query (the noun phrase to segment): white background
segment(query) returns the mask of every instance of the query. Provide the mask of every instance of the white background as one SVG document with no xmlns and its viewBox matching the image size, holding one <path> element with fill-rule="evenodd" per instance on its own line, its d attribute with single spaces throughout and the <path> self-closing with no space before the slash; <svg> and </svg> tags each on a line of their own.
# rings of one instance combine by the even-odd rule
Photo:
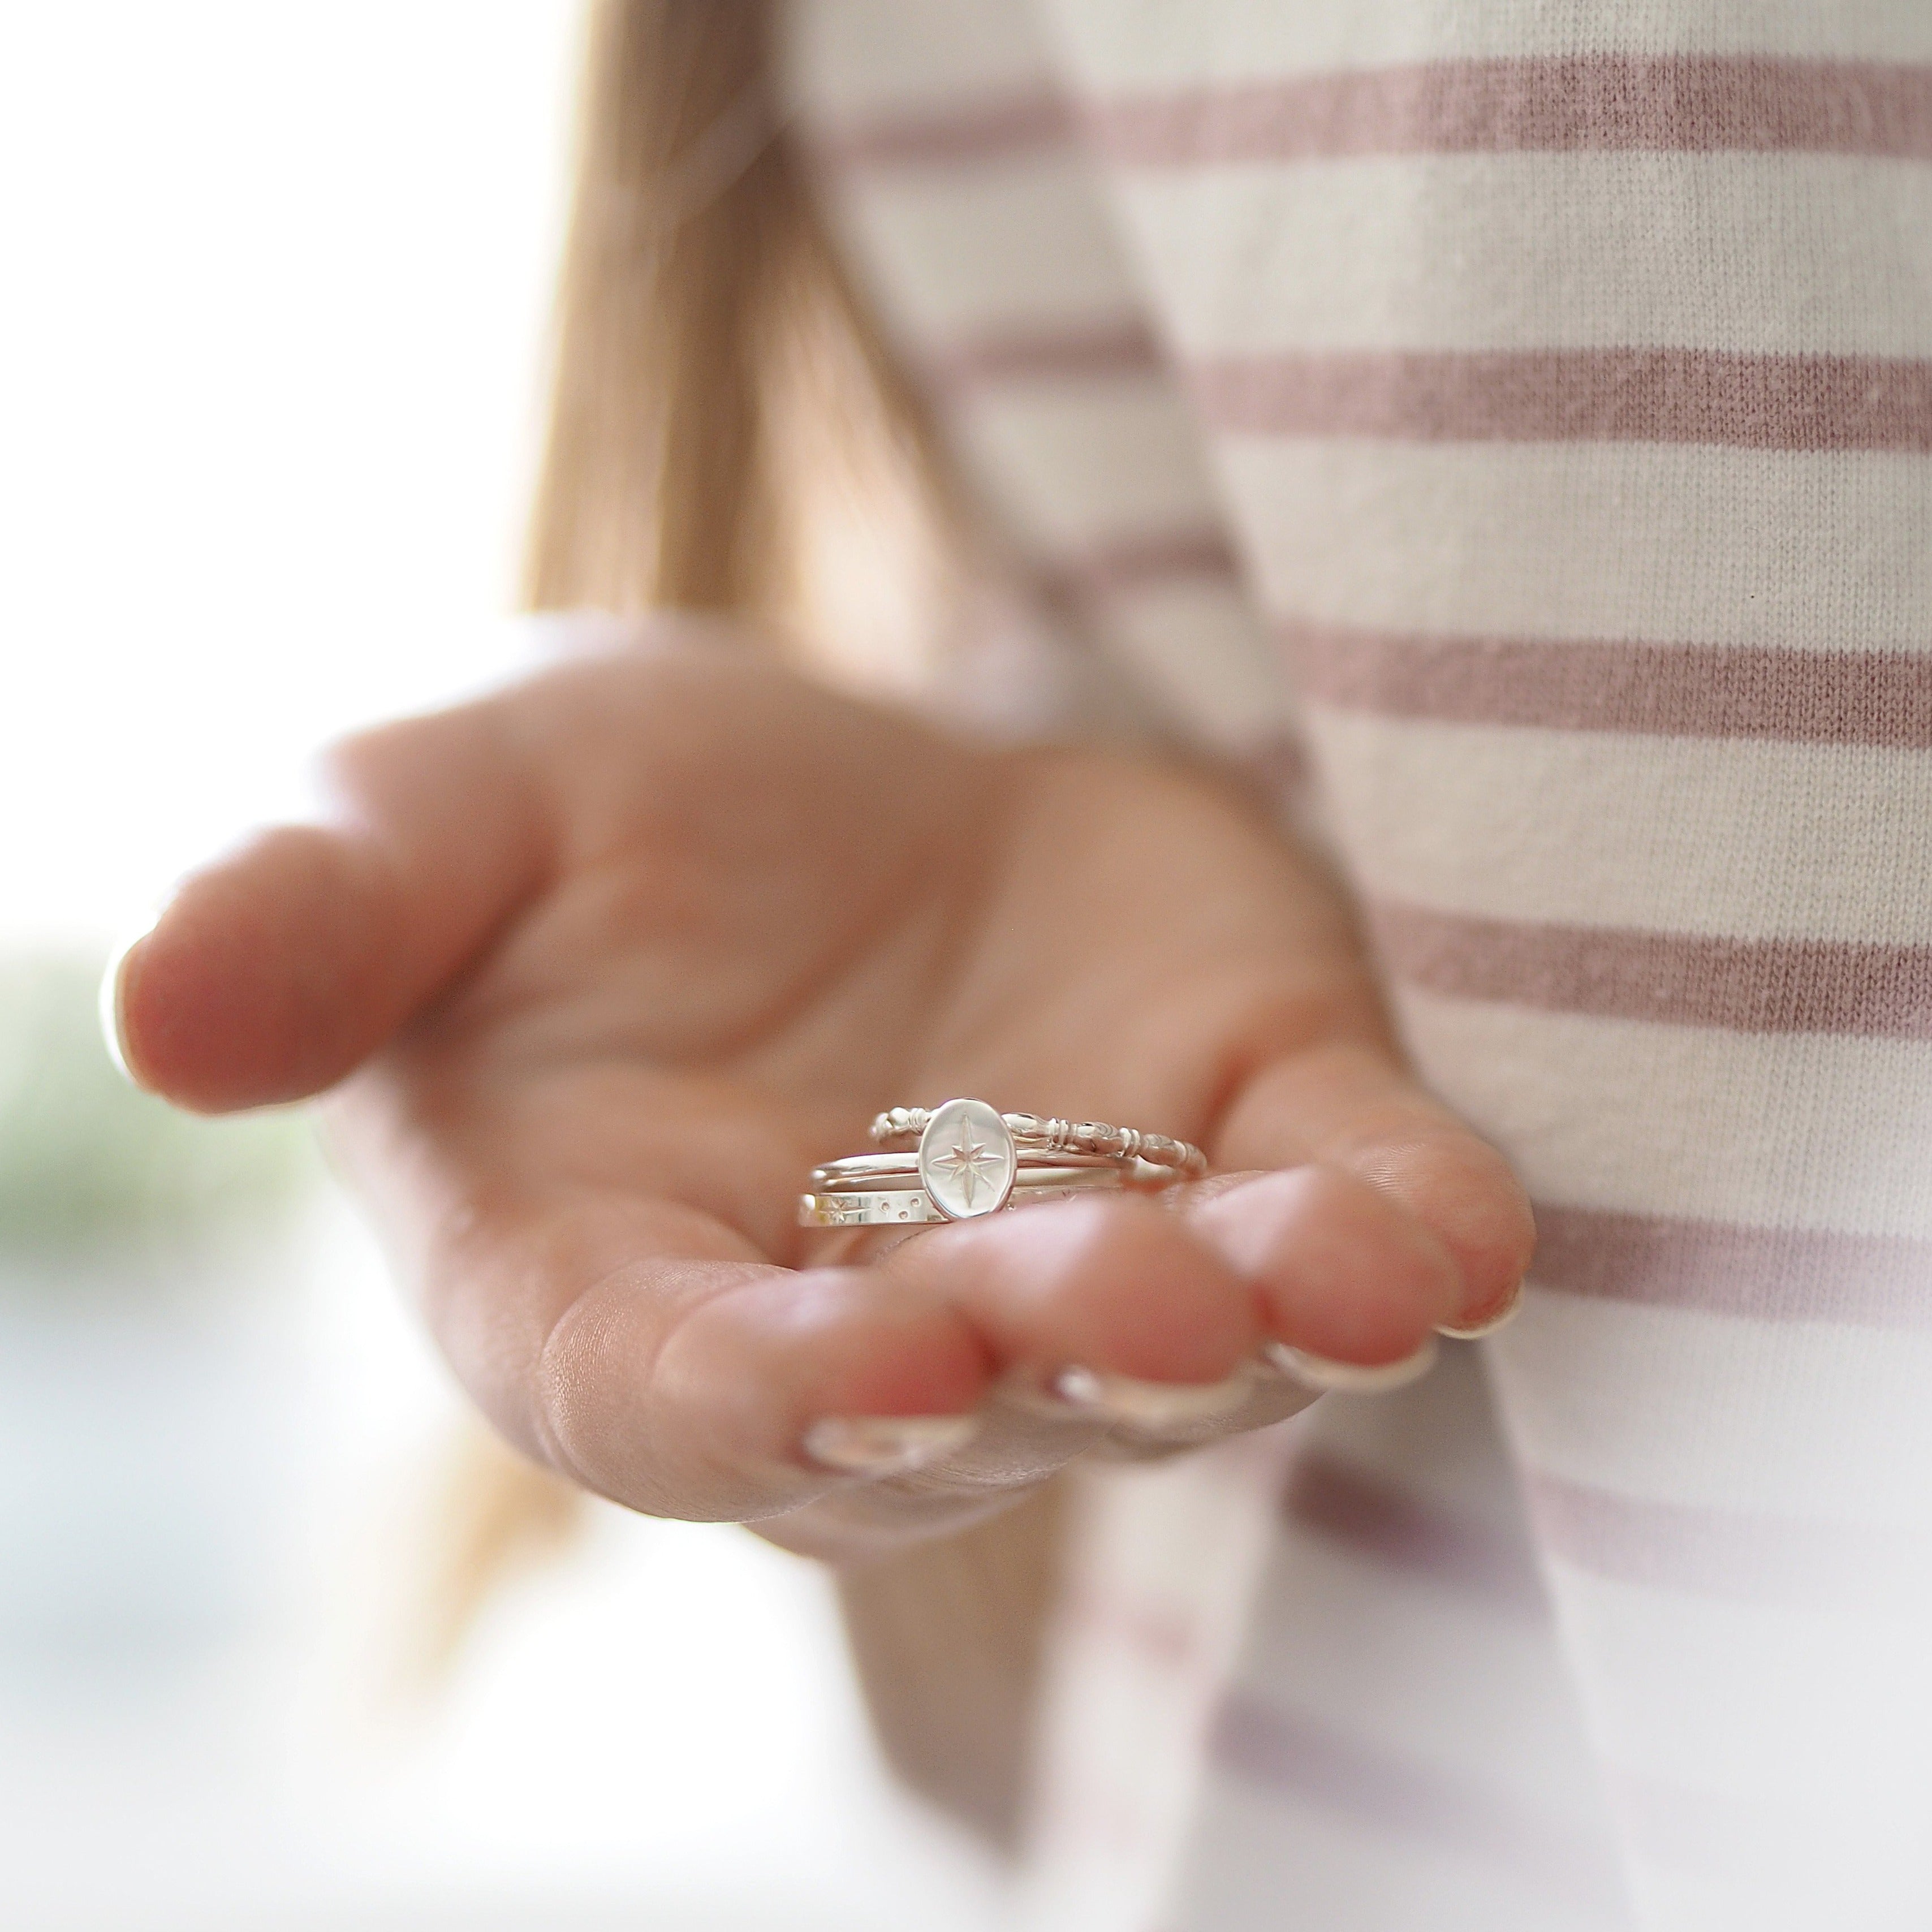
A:
<svg viewBox="0 0 1932 1932">
<path fill-rule="evenodd" d="M 6 926 L 95 935 L 129 917 L 210 842 L 291 796 L 305 748 L 331 732 L 493 669 L 506 647 L 490 624 L 508 606 L 539 417 L 542 352 L 562 200 L 578 25 L 573 5 L 348 0 L 328 7 L 17 4 L 0 13 L 0 170 L 6 296 L 0 313 L 0 532 L 4 532 L 5 698 L 0 749 L 0 822 L 8 825 Z"/>
<path fill-rule="evenodd" d="M 821 1578 L 734 1529 L 650 1524 L 606 1510 L 575 1553 L 498 1600 L 442 1698 L 411 1712 L 384 1704 L 367 1641 L 410 1586 L 405 1546 L 458 1408 L 346 1213 L 328 1202 L 284 1250 L 250 1258 L 191 1304 L 14 1302 L 0 1348 L 0 1922 L 20 1930 L 296 1926 L 968 1928 L 988 1918 L 990 1882 L 961 1844 L 892 1796 L 868 1753 Z M 184 867 L 298 794 L 306 754 L 334 731 L 496 674 L 521 649 L 505 622 L 534 448 L 579 22 L 574 6 L 341 0 L 328 7 L 17 4 L 0 13 L 0 946 L 103 944 L 130 927 Z"/>
</svg>

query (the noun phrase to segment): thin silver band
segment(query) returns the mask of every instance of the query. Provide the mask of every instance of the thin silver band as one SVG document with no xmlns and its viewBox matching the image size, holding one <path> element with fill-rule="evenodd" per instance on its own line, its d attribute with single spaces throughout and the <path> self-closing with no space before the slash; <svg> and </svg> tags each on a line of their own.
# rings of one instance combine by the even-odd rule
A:
<svg viewBox="0 0 1932 1932">
<path fill-rule="evenodd" d="M 913 1188 L 860 1192 L 814 1191 L 800 1196 L 797 1214 L 797 1224 L 803 1227 L 826 1228 L 938 1223 L 955 1218 L 944 1214 L 923 1188 Z M 1088 1192 L 1120 1191 L 1120 1182 L 1110 1176 L 1072 1184 L 1016 1186 L 1008 1201 L 1006 1212 L 1024 1204 L 1069 1198 Z"/>
<path fill-rule="evenodd" d="M 1086 1191 L 1126 1192 L 1133 1186 L 1130 1178 L 1116 1170 L 1103 1168 L 1076 1168 L 1052 1166 L 1022 1170 L 1015 1183 L 1015 1194 L 1035 1192 L 1044 1189 L 1068 1192 Z M 916 1178 L 901 1180 L 875 1179 L 828 1184 L 814 1180 L 808 1192 L 825 1196 L 930 1192 Z"/>
<path fill-rule="evenodd" d="M 891 1152 L 846 1156 L 824 1163 L 812 1171 L 807 1186 L 818 1190 L 884 1189 L 922 1185 L 917 1154 L 911 1152 Z M 1017 1184 L 1037 1184 L 1042 1176 L 1098 1174 L 1131 1180 L 1132 1172 L 1119 1162 L 1093 1156 L 1061 1155 L 1047 1159 L 1032 1156 L 1016 1162 Z"/>
</svg>

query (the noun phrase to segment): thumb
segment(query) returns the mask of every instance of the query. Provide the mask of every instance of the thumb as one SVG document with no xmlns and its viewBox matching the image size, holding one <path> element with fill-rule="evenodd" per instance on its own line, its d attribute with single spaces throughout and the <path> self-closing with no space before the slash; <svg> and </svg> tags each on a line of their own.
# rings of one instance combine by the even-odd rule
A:
<svg viewBox="0 0 1932 1932">
<path fill-rule="evenodd" d="M 121 954 L 104 989 L 104 1012 L 123 1066 L 135 1084 L 197 1112 L 213 1112 L 302 1098 L 342 1078 L 456 976 L 544 880 L 553 843 L 543 800 L 521 762 L 496 701 L 488 700 L 390 725 L 346 742 L 326 761 L 334 808 L 328 823 L 272 828 L 184 880 L 152 928 Z"/>
</svg>

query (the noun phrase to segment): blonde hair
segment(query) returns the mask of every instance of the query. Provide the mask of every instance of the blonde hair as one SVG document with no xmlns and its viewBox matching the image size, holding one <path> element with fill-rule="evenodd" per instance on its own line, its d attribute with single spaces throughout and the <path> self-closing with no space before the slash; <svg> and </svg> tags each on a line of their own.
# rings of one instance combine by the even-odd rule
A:
<svg viewBox="0 0 1932 1932">
<path fill-rule="evenodd" d="M 916 670 L 949 589 L 957 503 L 923 413 L 854 290 L 826 229 L 777 86 L 776 8 L 766 0 L 595 0 L 590 14 L 574 196 L 561 274 L 549 432 L 530 527 L 525 589 L 531 607 L 630 611 L 666 606 L 730 613 L 763 622 L 788 647 L 859 676 Z M 866 567 L 849 568 L 856 538 Z"/>
<path fill-rule="evenodd" d="M 531 525 L 525 586 L 531 607 L 634 611 L 667 604 L 750 617 L 818 666 L 870 683 L 905 682 L 945 624 L 934 614 L 956 587 L 964 515 L 926 419 L 851 286 L 826 232 L 776 92 L 771 0 L 593 0 L 574 199 L 562 269 L 550 427 Z M 1014 1842 L 1023 1809 L 1024 1750 L 1058 1514 L 1049 1491 L 991 1524 L 841 1576 L 840 1593 L 868 1705 L 886 1756 L 908 1780 L 1001 1845 Z M 555 1547 L 580 1504 L 572 1490 L 492 1443 L 470 1440 L 448 1483 L 446 1552 L 431 1592 L 446 1655 L 498 1576 Z M 865 568 L 843 568 L 856 531 Z"/>
</svg>

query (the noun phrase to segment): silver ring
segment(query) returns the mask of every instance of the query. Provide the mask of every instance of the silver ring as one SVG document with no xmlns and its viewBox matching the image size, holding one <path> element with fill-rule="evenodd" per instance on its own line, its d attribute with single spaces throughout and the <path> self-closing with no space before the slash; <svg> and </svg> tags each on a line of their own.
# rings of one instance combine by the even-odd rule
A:
<svg viewBox="0 0 1932 1932">
<path fill-rule="evenodd" d="M 886 1190 L 808 1192 L 800 1196 L 796 1221 L 800 1226 L 820 1228 L 933 1224 L 960 1217 L 946 1215 L 922 1187 Z M 1055 1183 L 1017 1185 L 1005 1204 L 1009 1210 L 1042 1202 L 1072 1198 L 1090 1192 L 1124 1191 L 1118 1178 L 1090 1178 L 1078 1184 Z"/>
<path fill-rule="evenodd" d="M 807 1186 L 817 1190 L 886 1190 L 922 1186 L 916 1153 L 891 1152 L 848 1156 L 824 1163 L 811 1172 Z M 1104 1175 L 1118 1181 L 1131 1174 L 1122 1164 L 1096 1156 L 1069 1154 L 1043 1159 L 1022 1156 L 1017 1164 L 1015 1185 L 1039 1184 L 1044 1176 Z"/>
<path fill-rule="evenodd" d="M 979 1109 L 974 1118 L 983 1125 L 998 1118 L 1017 1150 L 1051 1155 L 1082 1154 L 1124 1162 L 1138 1160 L 1150 1168 L 1169 1171 L 1174 1178 L 1196 1178 L 1205 1173 L 1208 1163 L 1203 1151 L 1190 1144 L 1162 1135 L 1093 1121 L 1076 1121 L 1018 1112 L 998 1115 L 983 1101 L 952 1100 L 935 1109 L 893 1108 L 879 1114 L 871 1125 L 871 1138 L 882 1148 L 922 1148 L 934 1122 L 956 1118 L 956 1110 Z"/>
<path fill-rule="evenodd" d="M 1001 1114 L 983 1100 L 958 1097 L 934 1108 L 892 1108 L 878 1116 L 871 1136 L 881 1151 L 826 1162 L 813 1170 L 798 1214 L 802 1226 L 845 1226 L 970 1219 L 1006 1208 L 1018 1192 L 1030 1200 L 1095 1187 L 1160 1189 L 1206 1172 L 1205 1156 L 1189 1144 L 1136 1130 L 1023 1114 Z"/>
</svg>

